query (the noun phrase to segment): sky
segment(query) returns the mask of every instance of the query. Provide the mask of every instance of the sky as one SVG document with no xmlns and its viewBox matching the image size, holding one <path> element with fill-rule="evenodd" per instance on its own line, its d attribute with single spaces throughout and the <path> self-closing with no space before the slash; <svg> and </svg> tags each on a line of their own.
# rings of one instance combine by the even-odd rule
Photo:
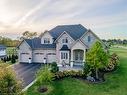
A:
<svg viewBox="0 0 127 95">
<path fill-rule="evenodd" d="M 75 24 L 81 24 L 88 29 L 90 29 L 97 35 L 102 39 L 115 39 L 113 38 L 120 39 L 127 39 L 127 0 L 0 0 L 0 35 L 14 39 L 16 39 L 21 36 L 21 34 L 25 31 L 37 32 L 39 34 L 45 31 L 45 30 L 49 30 L 53 28 L 58 25 L 65 25 L 70 24 L 68 25 Z"/>
</svg>

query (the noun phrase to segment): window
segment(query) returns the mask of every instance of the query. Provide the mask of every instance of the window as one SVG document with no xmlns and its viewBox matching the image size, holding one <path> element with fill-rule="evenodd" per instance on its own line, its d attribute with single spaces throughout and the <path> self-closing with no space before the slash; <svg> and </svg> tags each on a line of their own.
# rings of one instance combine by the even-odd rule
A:
<svg viewBox="0 0 127 95">
<path fill-rule="evenodd" d="M 92 41 L 91 40 L 91 37 L 89 35 L 88 37 L 88 42 Z"/>
<path fill-rule="evenodd" d="M 35 55 L 43 55 L 43 53 L 35 53 Z"/>
<path fill-rule="evenodd" d="M 44 44 L 49 44 L 50 42 L 50 38 L 44 38 Z"/>
<path fill-rule="evenodd" d="M 49 53 L 46 55 L 57 55 L 54 53 Z"/>
<path fill-rule="evenodd" d="M 61 59 L 68 59 L 68 53 L 65 53 L 61 52 Z"/>
<path fill-rule="evenodd" d="M 29 55 L 29 53 L 20 53 L 23 54 Z"/>
<path fill-rule="evenodd" d="M 62 43 L 68 43 L 68 41 L 67 37 L 63 39 L 62 38 Z"/>
</svg>

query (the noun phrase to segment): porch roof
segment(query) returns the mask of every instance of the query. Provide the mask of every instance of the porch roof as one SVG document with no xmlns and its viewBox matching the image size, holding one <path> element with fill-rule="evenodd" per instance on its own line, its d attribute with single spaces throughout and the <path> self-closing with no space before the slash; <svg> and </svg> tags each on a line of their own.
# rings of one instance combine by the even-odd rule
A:
<svg viewBox="0 0 127 95">
<path fill-rule="evenodd" d="M 61 49 L 59 50 L 62 51 L 69 51 L 70 50 L 67 45 L 63 45 Z"/>
</svg>

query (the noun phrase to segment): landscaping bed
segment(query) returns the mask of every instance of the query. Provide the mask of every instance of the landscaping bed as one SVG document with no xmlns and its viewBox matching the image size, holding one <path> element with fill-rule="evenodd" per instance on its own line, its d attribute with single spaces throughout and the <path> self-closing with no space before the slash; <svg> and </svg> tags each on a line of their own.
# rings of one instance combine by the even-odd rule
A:
<svg viewBox="0 0 127 95">
<path fill-rule="evenodd" d="M 114 52 L 119 55 L 120 59 L 120 64 L 118 68 L 114 71 L 106 74 L 105 77 L 105 82 L 94 84 L 80 79 L 69 77 L 64 78 L 60 80 L 52 81 L 50 85 L 48 86 L 52 88 L 48 93 L 38 93 L 36 88 L 40 85 L 37 85 L 36 83 L 32 86 L 30 87 L 26 93 L 26 95 L 127 95 L 126 88 L 127 90 L 127 62 L 127 49 L 113 48 L 111 48 L 110 51 L 111 53 Z"/>
</svg>

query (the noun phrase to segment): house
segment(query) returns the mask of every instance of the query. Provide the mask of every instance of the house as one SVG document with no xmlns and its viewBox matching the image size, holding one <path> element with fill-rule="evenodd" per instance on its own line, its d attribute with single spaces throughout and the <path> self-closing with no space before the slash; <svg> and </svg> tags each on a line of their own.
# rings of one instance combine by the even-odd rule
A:
<svg viewBox="0 0 127 95">
<path fill-rule="evenodd" d="M 44 63 L 44 62 L 48 63 L 57 62 L 58 66 L 65 65 L 69 64 L 72 68 L 74 65 L 83 65 L 83 62 L 85 62 L 85 55 L 87 51 L 93 44 L 95 42 L 98 40 L 101 42 L 102 42 L 103 46 L 105 46 L 101 40 L 89 29 L 87 29 L 83 26 L 81 24 L 78 24 L 74 25 L 61 25 L 57 26 L 49 31 L 46 31 L 39 36 L 39 37 L 32 39 L 24 39 L 20 44 L 18 47 L 19 58 L 19 62 L 22 63 L 31 63 L 29 62 L 36 63 Z"/>
<path fill-rule="evenodd" d="M 1 44 L 0 45 L 0 58 L 4 58 L 6 55 L 6 46 L 5 46 Z"/>
</svg>

